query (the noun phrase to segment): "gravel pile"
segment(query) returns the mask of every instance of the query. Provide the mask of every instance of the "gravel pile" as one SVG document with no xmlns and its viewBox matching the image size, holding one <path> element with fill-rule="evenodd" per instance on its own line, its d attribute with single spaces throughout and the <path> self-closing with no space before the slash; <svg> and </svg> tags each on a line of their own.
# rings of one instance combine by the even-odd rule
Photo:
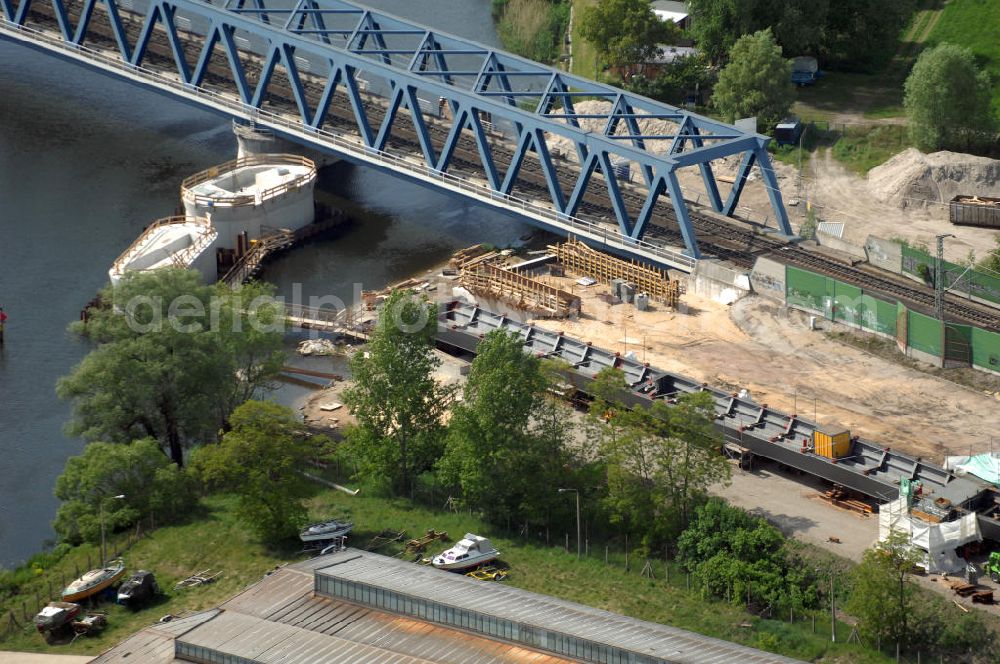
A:
<svg viewBox="0 0 1000 664">
<path fill-rule="evenodd" d="M 957 195 L 1000 196 L 1000 160 L 946 151 L 925 154 L 914 148 L 909 148 L 868 173 L 868 188 L 877 199 L 901 209 L 925 206 L 929 203 L 946 203 Z"/>
</svg>

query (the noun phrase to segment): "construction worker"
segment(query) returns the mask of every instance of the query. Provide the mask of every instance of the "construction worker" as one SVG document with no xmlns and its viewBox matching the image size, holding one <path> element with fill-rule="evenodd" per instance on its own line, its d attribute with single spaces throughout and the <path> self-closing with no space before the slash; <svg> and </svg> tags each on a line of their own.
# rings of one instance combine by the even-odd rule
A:
<svg viewBox="0 0 1000 664">
<path fill-rule="evenodd" d="M 2 306 L 0 306 L 0 345 L 3 345 L 4 341 L 4 329 L 5 323 L 7 319 L 7 315 L 4 311 Z"/>
</svg>

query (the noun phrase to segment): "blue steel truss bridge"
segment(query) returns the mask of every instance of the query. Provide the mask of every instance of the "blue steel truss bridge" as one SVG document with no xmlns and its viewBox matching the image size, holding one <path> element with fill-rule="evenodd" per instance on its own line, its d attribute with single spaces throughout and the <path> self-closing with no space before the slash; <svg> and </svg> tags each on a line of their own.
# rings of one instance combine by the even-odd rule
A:
<svg viewBox="0 0 1000 664">
<path fill-rule="evenodd" d="M 692 202 L 731 217 L 753 168 L 757 167 L 781 235 L 792 236 L 764 136 L 552 68 L 342 0 L 0 0 L 0 35 L 219 112 L 307 146 L 425 183 L 522 216 L 529 222 L 607 250 L 689 272 L 701 257 L 698 232 L 718 233 L 729 224 L 692 209 Z M 732 184 L 721 191 L 712 163 L 726 157 L 739 163 Z M 606 102 L 577 112 L 585 99 Z"/>
</svg>

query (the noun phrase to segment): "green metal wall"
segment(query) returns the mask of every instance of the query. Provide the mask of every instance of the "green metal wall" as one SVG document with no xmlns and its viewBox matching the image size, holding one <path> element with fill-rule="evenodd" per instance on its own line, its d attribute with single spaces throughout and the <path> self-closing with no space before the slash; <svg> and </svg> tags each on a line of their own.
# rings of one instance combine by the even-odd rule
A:
<svg viewBox="0 0 1000 664">
<path fill-rule="evenodd" d="M 942 328 L 939 320 L 913 311 L 908 311 L 908 345 L 912 348 L 937 357 L 942 357 Z"/>
<path fill-rule="evenodd" d="M 826 310 L 825 301 L 828 296 L 827 285 L 828 278 L 822 275 L 789 266 L 786 270 L 785 280 L 786 286 L 786 304 L 822 313 Z"/>
<path fill-rule="evenodd" d="M 1000 303 L 1000 276 L 974 270 L 943 260 L 944 284 L 945 288 L 966 292 L 989 302 Z M 922 278 L 929 285 L 933 285 L 933 275 L 935 267 L 935 258 L 927 253 L 902 245 L 902 272 Z"/>
<path fill-rule="evenodd" d="M 973 327 L 971 332 L 972 346 L 972 361 L 973 365 L 988 369 L 993 371 L 1000 372 L 1000 334 Z"/>
<path fill-rule="evenodd" d="M 947 339 L 940 323 L 936 318 L 909 310 L 901 303 L 885 301 L 867 294 L 857 287 L 807 270 L 786 266 L 786 303 L 790 306 L 821 314 L 828 319 L 856 325 L 866 330 L 893 337 L 898 336 L 901 344 L 904 333 L 907 346 L 932 356 L 964 361 L 980 367 L 1000 372 L 1000 334 L 965 325 L 949 324 Z M 910 252 L 911 266 L 916 266 L 925 254 L 904 247 L 904 251 Z M 914 272 L 920 268 L 913 267 Z"/>
</svg>

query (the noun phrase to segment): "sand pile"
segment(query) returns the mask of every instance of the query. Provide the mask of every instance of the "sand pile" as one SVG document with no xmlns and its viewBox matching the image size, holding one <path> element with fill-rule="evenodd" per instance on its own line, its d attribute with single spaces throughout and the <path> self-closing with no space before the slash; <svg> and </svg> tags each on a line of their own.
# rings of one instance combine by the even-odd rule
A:
<svg viewBox="0 0 1000 664">
<path fill-rule="evenodd" d="M 914 148 L 909 148 L 869 172 L 868 179 L 869 190 L 879 200 L 902 209 L 910 207 L 923 207 L 930 203 L 946 203 L 957 195 L 1000 196 L 1000 160 L 946 151 L 925 154 Z"/>
</svg>

